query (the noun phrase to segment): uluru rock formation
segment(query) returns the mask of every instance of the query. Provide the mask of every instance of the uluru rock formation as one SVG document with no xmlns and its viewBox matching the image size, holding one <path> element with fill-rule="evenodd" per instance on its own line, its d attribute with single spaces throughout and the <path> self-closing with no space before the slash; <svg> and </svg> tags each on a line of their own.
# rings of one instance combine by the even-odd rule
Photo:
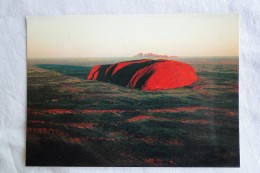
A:
<svg viewBox="0 0 260 173">
<path fill-rule="evenodd" d="M 193 83 L 198 80 L 198 78 L 192 66 L 188 64 L 181 62 L 170 60 L 159 60 L 144 59 L 140 60 L 136 60 L 123 62 L 107 65 L 98 65 L 93 67 L 88 75 L 87 80 L 98 80 L 132 88 L 135 88 L 143 90 L 162 90 L 182 87 L 187 86 Z"/>
</svg>

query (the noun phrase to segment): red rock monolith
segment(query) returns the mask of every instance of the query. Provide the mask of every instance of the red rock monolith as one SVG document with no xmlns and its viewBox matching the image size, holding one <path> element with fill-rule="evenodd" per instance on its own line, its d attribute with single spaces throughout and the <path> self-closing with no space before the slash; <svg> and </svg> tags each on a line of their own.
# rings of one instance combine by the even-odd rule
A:
<svg viewBox="0 0 260 173">
<path fill-rule="evenodd" d="M 89 80 L 98 80 L 112 83 L 131 88 L 136 88 L 147 91 L 148 90 L 162 90 L 169 89 L 178 88 L 190 85 L 199 79 L 198 78 L 193 67 L 190 65 L 182 62 L 171 60 L 156 60 L 144 59 L 142 60 L 137 60 L 117 63 L 117 64 L 106 65 L 102 65 L 94 66 L 91 70 L 87 78 Z"/>
</svg>

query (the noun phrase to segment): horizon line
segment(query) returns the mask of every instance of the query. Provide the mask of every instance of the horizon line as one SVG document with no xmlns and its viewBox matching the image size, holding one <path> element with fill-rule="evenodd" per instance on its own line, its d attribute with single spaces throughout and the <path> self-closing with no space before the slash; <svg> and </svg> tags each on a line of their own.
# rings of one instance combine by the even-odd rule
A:
<svg viewBox="0 0 260 173">
<path fill-rule="evenodd" d="M 135 56 L 113 56 L 109 57 L 111 56 L 99 57 L 89 57 L 85 56 L 87 57 L 27 57 L 27 59 L 31 59 L 44 58 L 134 58 Z M 181 58 L 194 57 L 192 58 L 201 57 L 239 57 L 239 55 L 235 55 L 219 56 L 212 55 L 206 56 L 174 56 L 176 55 L 172 56 L 172 57 L 177 58 Z M 143 58 L 149 58 L 149 56 L 144 56 Z M 136 56 L 138 58 L 142 58 L 141 56 Z M 163 59 L 168 59 L 166 58 L 161 58 Z M 171 56 L 168 57 L 171 58 Z M 156 58 L 159 59 L 160 59 L 160 58 Z"/>
</svg>

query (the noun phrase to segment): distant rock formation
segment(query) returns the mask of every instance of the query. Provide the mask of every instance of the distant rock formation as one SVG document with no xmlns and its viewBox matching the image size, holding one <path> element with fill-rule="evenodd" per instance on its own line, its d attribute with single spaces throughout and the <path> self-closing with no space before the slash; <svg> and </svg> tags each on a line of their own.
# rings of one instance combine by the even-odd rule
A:
<svg viewBox="0 0 260 173">
<path fill-rule="evenodd" d="M 140 60 L 137 60 L 122 62 L 110 65 L 98 65 L 93 67 L 88 75 L 87 80 L 97 80 L 111 83 L 131 88 L 135 88 L 143 90 L 162 90 L 182 87 L 187 86 L 193 83 L 198 79 L 196 74 L 192 66 L 188 64 L 181 62 L 170 60 L 159 60 L 144 59 Z"/>
<path fill-rule="evenodd" d="M 174 58 L 178 58 L 179 57 L 175 56 L 162 55 L 151 53 L 145 53 L 147 54 L 141 53 L 139 53 L 135 55 L 135 57 L 148 58 L 164 59 Z"/>
</svg>

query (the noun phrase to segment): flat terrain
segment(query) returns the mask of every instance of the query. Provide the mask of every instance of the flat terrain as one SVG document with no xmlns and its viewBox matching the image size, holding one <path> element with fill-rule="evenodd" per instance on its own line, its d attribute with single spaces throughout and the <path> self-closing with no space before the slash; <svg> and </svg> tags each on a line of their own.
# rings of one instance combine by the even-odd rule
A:
<svg viewBox="0 0 260 173">
<path fill-rule="evenodd" d="M 232 58 L 200 58 L 196 59 L 179 59 L 192 65 L 195 69 L 200 80 L 189 87 L 160 91 L 146 92 L 139 90 L 131 89 L 103 82 L 85 80 L 91 67 L 76 65 L 38 64 L 34 65 L 28 65 L 28 107 L 26 165 L 57 166 L 177 166 L 181 167 L 214 166 L 239 166 L 239 134 L 238 111 L 238 59 Z"/>
</svg>

